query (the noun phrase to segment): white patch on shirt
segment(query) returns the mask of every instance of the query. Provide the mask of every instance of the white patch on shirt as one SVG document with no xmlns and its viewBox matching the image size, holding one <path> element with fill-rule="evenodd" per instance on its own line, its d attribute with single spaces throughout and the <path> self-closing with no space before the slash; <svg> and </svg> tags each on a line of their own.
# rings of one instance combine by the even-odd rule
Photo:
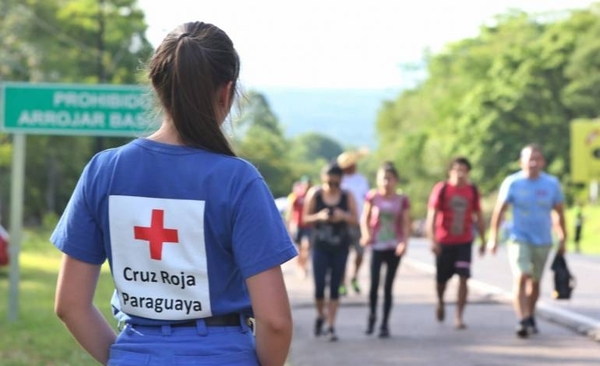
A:
<svg viewBox="0 0 600 366">
<path fill-rule="evenodd" d="M 113 276 L 116 287 L 121 310 L 130 315 L 159 320 L 178 320 L 202 318 L 212 316 L 204 234 L 204 222 L 205 202 L 196 200 L 164 199 L 130 196 L 109 196 L 109 218 Z"/>
</svg>

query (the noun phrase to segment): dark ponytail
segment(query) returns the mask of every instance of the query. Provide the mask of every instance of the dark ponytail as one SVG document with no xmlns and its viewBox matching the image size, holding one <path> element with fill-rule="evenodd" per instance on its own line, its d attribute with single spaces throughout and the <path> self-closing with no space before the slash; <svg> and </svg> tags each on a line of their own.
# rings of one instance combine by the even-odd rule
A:
<svg viewBox="0 0 600 366">
<path fill-rule="evenodd" d="M 230 101 L 234 99 L 240 66 L 239 59 L 232 42 L 225 32 L 211 24 L 199 22 L 183 24 L 167 35 L 150 61 L 148 68 L 151 81 L 165 112 L 172 121 L 183 143 L 187 145 L 226 155 L 235 156 L 230 144 L 222 130 L 216 114 L 215 107 L 218 101 L 218 90 L 232 82 Z"/>
</svg>

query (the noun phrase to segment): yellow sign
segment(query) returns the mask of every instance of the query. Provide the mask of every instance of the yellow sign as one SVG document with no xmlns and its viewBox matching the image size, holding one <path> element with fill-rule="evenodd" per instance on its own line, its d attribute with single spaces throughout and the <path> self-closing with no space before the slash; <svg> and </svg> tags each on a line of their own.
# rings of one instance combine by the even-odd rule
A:
<svg viewBox="0 0 600 366">
<path fill-rule="evenodd" d="M 600 180 L 600 121 L 596 120 L 576 120 L 571 123 L 571 178 L 573 182 L 587 183 L 591 180 Z"/>
</svg>

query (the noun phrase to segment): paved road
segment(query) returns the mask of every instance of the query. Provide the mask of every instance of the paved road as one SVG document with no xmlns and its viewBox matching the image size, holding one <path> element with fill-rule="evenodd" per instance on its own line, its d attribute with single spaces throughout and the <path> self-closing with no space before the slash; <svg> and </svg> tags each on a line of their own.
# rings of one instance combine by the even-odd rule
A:
<svg viewBox="0 0 600 366">
<path fill-rule="evenodd" d="M 553 272 L 549 269 L 552 257 L 548 260 L 544 276 L 542 280 L 541 299 L 539 305 L 540 315 L 552 319 L 581 332 L 600 339 L 600 256 L 587 256 L 569 252 L 567 256 L 568 266 L 578 281 L 571 300 L 556 300 L 552 298 L 553 282 Z M 512 281 L 505 248 L 501 246 L 496 255 L 486 255 L 483 259 L 474 254 L 472 285 L 480 290 L 500 297 L 509 298 Z M 408 262 L 428 272 L 433 273 L 433 259 L 425 239 L 414 239 L 412 243 L 411 250 L 407 257 Z"/>
<path fill-rule="evenodd" d="M 367 315 L 366 298 L 363 294 L 350 294 L 344 298 L 339 312 L 337 330 L 340 340 L 334 344 L 313 336 L 312 331 L 315 315 L 312 303 L 312 278 L 301 279 L 296 273 L 293 261 L 283 266 L 293 310 L 295 325 L 294 337 L 288 362 L 290 366 L 349 365 L 436 365 L 452 366 L 540 365 L 600 365 L 600 344 L 566 326 L 563 319 L 545 320 L 552 317 L 541 317 L 538 321 L 541 333 L 528 339 L 518 339 L 513 332 L 516 321 L 512 308 L 506 300 L 510 284 L 510 277 L 502 249 L 497 257 L 477 260 L 474 267 L 475 277 L 465 318 L 469 329 L 457 330 L 452 326 L 453 300 L 456 292 L 456 281 L 450 281 L 447 296 L 448 303 L 446 323 L 438 323 L 434 318 L 434 281 L 430 265 L 432 260 L 424 240 L 416 239 L 411 243 L 410 253 L 403 260 L 395 285 L 395 302 L 390 325 L 392 336 L 390 340 L 364 335 Z M 559 303 L 550 298 L 551 287 L 544 282 L 543 304 L 570 312 L 589 320 L 600 303 L 600 290 L 593 293 L 594 285 L 583 284 L 589 282 L 598 282 L 598 276 L 583 280 L 580 276 L 592 276 L 595 272 L 594 261 L 569 256 L 580 283 L 571 302 Z M 365 292 L 368 285 L 367 264 L 361 272 L 360 281 Z"/>
</svg>

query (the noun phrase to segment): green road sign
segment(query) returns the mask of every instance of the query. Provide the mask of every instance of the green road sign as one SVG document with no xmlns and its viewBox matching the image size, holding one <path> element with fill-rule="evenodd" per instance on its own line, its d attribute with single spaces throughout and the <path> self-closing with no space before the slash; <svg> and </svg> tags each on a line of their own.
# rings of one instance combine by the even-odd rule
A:
<svg viewBox="0 0 600 366">
<path fill-rule="evenodd" d="M 133 136 L 148 132 L 156 126 L 152 118 L 150 90 L 140 86 L 124 85 L 62 84 L 40 83 L 10 83 L 2 83 L 1 92 L 2 114 L 0 120 L 0 130 L 11 133 L 77 135 Z"/>
</svg>

